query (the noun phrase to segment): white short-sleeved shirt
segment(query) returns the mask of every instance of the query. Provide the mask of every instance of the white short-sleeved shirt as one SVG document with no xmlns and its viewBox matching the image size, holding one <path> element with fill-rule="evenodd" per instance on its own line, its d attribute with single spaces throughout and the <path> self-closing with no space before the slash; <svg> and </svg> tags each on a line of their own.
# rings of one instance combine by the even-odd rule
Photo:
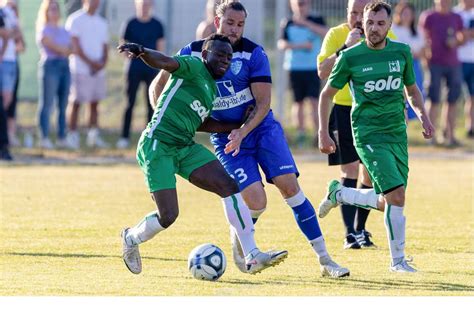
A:
<svg viewBox="0 0 474 311">
<path fill-rule="evenodd" d="M 458 48 L 458 57 L 461 62 L 468 63 L 474 63 L 474 39 L 470 39 L 464 44 Z M 464 28 L 473 30 L 474 26 L 474 8 L 469 10 L 464 10 L 459 6 L 457 6 L 452 10 L 456 13 L 460 15 L 463 21 Z"/>
<path fill-rule="evenodd" d="M 107 44 L 109 40 L 108 27 L 106 20 L 98 14 L 92 15 L 87 14 L 87 12 L 81 9 L 70 15 L 67 20 L 65 26 L 66 30 L 68 30 L 71 36 L 78 38 L 81 47 L 85 55 L 90 59 L 94 61 L 99 61 L 103 58 L 104 44 Z M 79 56 L 72 54 L 69 59 L 70 63 L 70 69 L 72 73 L 86 74 L 90 74 L 90 68 Z"/>
<path fill-rule="evenodd" d="M 420 32 L 419 32 L 415 35 L 412 34 L 411 30 L 405 27 L 394 24 L 393 23 L 391 28 L 397 38 L 396 42 L 397 41 L 404 43 L 405 43 L 410 46 L 412 54 L 413 53 L 419 53 L 423 48 L 425 44 L 424 40 Z"/>
<path fill-rule="evenodd" d="M 7 5 L 1 8 L 4 14 L 4 16 L 5 28 L 10 29 L 14 29 L 12 28 L 18 27 L 18 20 L 12 8 Z M 17 58 L 16 52 L 16 48 L 14 39 L 8 39 L 7 43 L 7 47 L 3 56 L 3 61 L 10 61 L 15 62 Z M 0 43 L 0 47 L 2 47 L 4 43 L 4 39 L 0 39 L 1 45 Z"/>
</svg>

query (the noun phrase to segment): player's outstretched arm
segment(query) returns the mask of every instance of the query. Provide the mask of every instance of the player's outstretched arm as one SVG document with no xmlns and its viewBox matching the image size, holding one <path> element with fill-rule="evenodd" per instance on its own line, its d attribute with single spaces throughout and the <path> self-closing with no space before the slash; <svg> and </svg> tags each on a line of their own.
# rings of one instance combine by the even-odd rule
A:
<svg viewBox="0 0 474 311">
<path fill-rule="evenodd" d="M 320 126 L 318 136 L 319 134 L 319 148 L 322 153 L 329 154 L 335 152 L 336 148 L 334 141 L 330 138 L 329 133 L 328 127 L 329 119 L 329 107 L 333 97 L 339 90 L 333 87 L 328 84 L 327 83 L 320 95 L 319 108 L 319 122 Z"/>
<path fill-rule="evenodd" d="M 423 135 L 425 139 L 429 139 L 434 137 L 435 130 L 434 126 L 433 126 L 424 106 L 423 101 L 423 97 L 421 92 L 415 82 L 414 84 L 409 86 L 405 86 L 407 96 L 410 104 L 422 124 L 423 130 Z"/>
<path fill-rule="evenodd" d="M 167 71 L 172 72 L 179 68 L 179 63 L 172 57 L 170 57 L 158 51 L 146 48 L 139 44 L 133 43 L 126 43 L 121 45 L 117 48 L 120 53 L 125 52 L 129 58 L 139 58 L 149 66 L 158 69 L 162 69 Z"/>
</svg>

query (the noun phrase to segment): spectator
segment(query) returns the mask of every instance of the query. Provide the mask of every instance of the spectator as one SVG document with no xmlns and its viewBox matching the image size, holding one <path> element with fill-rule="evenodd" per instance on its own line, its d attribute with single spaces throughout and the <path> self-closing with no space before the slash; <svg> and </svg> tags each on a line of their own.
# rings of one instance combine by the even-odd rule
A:
<svg viewBox="0 0 474 311">
<path fill-rule="evenodd" d="M 206 6 L 206 19 L 200 22 L 196 30 L 196 40 L 198 40 L 203 39 L 216 32 L 216 28 L 214 24 L 215 12 L 218 2 L 215 0 L 208 0 Z"/>
<path fill-rule="evenodd" d="M 15 51 L 17 56 L 16 67 L 16 71 L 17 73 L 14 85 L 13 93 L 12 94 L 12 98 L 9 110 L 9 115 L 13 120 L 13 125 L 16 130 L 16 110 L 18 99 L 18 94 L 20 78 L 20 73 L 21 73 L 20 69 L 19 54 L 23 53 L 26 49 L 26 44 L 22 32 L 20 32 L 18 37 L 15 40 Z M 21 29 L 20 23 L 19 16 L 18 4 L 16 0 L 9 0 L 7 3 L 8 6 L 10 6 L 18 20 L 19 24 L 19 28 Z"/>
<path fill-rule="evenodd" d="M 466 43 L 458 48 L 458 56 L 462 64 L 463 78 L 466 83 L 468 91 L 465 101 L 465 124 L 467 132 L 467 137 L 474 138 L 474 109 L 473 105 L 474 101 L 474 0 L 460 0 L 459 5 L 455 7 L 453 11 L 461 16 L 465 27 L 464 36 Z"/>
<path fill-rule="evenodd" d="M 68 32 L 59 23 L 61 14 L 59 5 L 56 0 L 43 0 L 39 10 L 36 26 L 37 28 L 37 42 L 41 55 L 38 72 L 39 86 L 38 122 L 40 130 L 40 136 L 39 147 L 51 150 L 54 146 L 49 137 L 49 120 L 52 113 L 53 105 L 56 97 L 58 106 L 57 137 L 56 145 L 59 147 L 67 147 L 66 140 L 66 110 L 71 78 L 69 68 L 68 57 L 72 50 L 71 38 Z"/>
<path fill-rule="evenodd" d="M 9 144 L 7 130 L 7 119 L 6 114 L 4 109 L 3 100 L 2 96 L 0 96 L 0 161 L 9 161 L 13 160 L 9 150 Z M 7 40 L 10 35 L 9 30 L 5 28 L 4 14 L 2 8 L 0 8 L 0 40 Z M 2 70 L 1 64 L 2 60 L 0 57 L 0 87 L 2 83 L 2 79 L 1 81 L 2 76 L 1 72 Z"/>
<path fill-rule="evenodd" d="M 411 3 L 403 2 L 399 2 L 395 7 L 394 12 L 392 30 L 399 41 L 407 44 L 411 47 L 411 51 L 413 56 L 413 63 L 417 86 L 421 90 L 423 90 L 423 76 L 424 74 L 421 61 L 424 56 L 424 38 L 418 33 L 415 21 L 416 21 L 416 12 L 414 7 Z M 407 113 L 408 119 L 416 119 L 417 116 L 407 101 Z"/>
<path fill-rule="evenodd" d="M 462 81 L 461 66 L 457 54 L 458 46 L 462 44 L 463 40 L 463 26 L 461 16 L 451 11 L 451 0 L 434 0 L 434 8 L 423 12 L 420 17 L 420 26 L 423 29 L 429 51 L 428 63 L 430 71 L 430 83 L 428 96 L 430 99 L 428 106 L 428 113 L 435 127 L 441 99 L 442 80 L 445 78 L 448 90 L 447 101 L 444 106 L 442 117 L 444 120 L 445 127 L 443 131 L 444 143 L 449 147 L 459 146 L 459 142 L 456 140 L 454 131 L 456 118 L 456 103 L 460 95 Z M 437 143 L 433 138 L 432 142 Z"/>
<path fill-rule="evenodd" d="M 88 147 L 95 147 L 104 148 L 109 145 L 102 140 L 99 134 L 98 124 L 99 118 L 98 106 L 100 101 L 106 97 L 106 75 L 105 68 L 108 56 L 108 28 L 106 20 L 96 13 L 100 4 L 100 0 L 83 0 L 83 8 L 69 16 L 66 22 L 66 28 L 70 33 L 72 38 L 73 54 L 69 57 L 71 74 L 70 102 L 72 102 L 69 120 L 69 131 L 67 139 L 68 145 L 72 148 L 77 150 L 80 146 L 80 137 L 77 130 L 77 126 L 80 108 L 81 103 L 90 102 L 90 109 L 89 128 L 86 143 Z"/>
<path fill-rule="evenodd" d="M 306 136 L 305 123 L 304 100 L 308 99 L 311 105 L 312 113 L 312 121 L 314 125 L 314 130 L 313 145 L 317 147 L 317 135 L 319 126 L 318 117 L 318 101 L 320 86 L 320 82 L 317 71 L 317 66 L 315 60 L 320 50 L 323 39 L 328 30 L 325 24 L 323 17 L 309 14 L 311 9 L 309 0 L 290 0 L 290 5 L 293 15 L 291 18 L 282 22 L 282 31 L 281 38 L 278 43 L 279 48 L 285 50 L 285 55 L 284 68 L 289 71 L 289 77 L 294 99 L 293 109 L 293 115 L 296 122 L 298 131 L 297 142 L 300 148 L 303 144 Z"/>
<path fill-rule="evenodd" d="M 7 114 L 7 129 L 10 145 L 19 147 L 20 143 L 16 135 L 16 105 L 12 104 L 13 95 L 18 74 L 17 60 L 16 45 L 16 41 L 22 39 L 22 34 L 17 17 L 10 3 L 13 0 L 2 0 L 2 9 L 4 16 L 5 27 L 11 31 L 11 35 L 8 39 L 2 40 L 1 49 L 0 54 L 2 58 L 2 93 L 4 108 Z"/>
<path fill-rule="evenodd" d="M 152 16 L 153 0 L 135 0 L 136 16 L 127 22 L 121 37 L 121 43 L 128 42 L 133 42 L 142 45 L 147 48 L 164 52 L 165 48 L 164 30 L 161 22 Z M 127 104 L 124 115 L 121 137 L 117 143 L 117 148 L 123 149 L 128 147 L 130 143 L 130 129 L 137 92 L 141 82 L 145 82 L 146 86 L 145 93 L 147 112 L 146 124 L 150 121 L 153 114 L 153 109 L 149 102 L 148 89 L 153 79 L 157 75 L 158 71 L 148 66 L 139 59 L 132 59 L 131 61 L 127 60 L 126 88 Z"/>
</svg>

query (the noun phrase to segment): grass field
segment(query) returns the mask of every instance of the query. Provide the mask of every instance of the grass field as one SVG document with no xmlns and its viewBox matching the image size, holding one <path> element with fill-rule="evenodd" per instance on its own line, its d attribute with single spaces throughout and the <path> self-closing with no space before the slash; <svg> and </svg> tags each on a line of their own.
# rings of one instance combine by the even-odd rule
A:
<svg viewBox="0 0 474 311">
<path fill-rule="evenodd" d="M 256 226 L 256 239 L 262 249 L 286 248 L 290 255 L 283 264 L 255 276 L 242 274 L 229 262 L 226 273 L 217 283 L 194 280 L 186 269 L 187 254 L 198 244 L 209 242 L 219 245 L 231 261 L 231 253 L 227 227 L 219 198 L 193 187 L 181 179 L 178 183 L 179 200 L 181 211 L 179 219 L 172 227 L 141 247 L 144 270 L 141 275 L 132 275 L 122 263 L 119 233 L 122 227 L 133 225 L 154 208 L 145 188 L 140 170 L 134 165 L 78 166 L 73 165 L 55 166 L 0 166 L 1 227 L 0 232 L 0 295 L 97 295 L 184 296 L 188 295 L 233 296 L 326 296 L 331 295 L 410 296 L 453 295 L 472 296 L 474 292 L 473 209 L 473 172 L 472 159 L 460 160 L 439 160 L 414 157 L 411 161 L 410 182 L 407 203 L 407 253 L 413 256 L 420 273 L 413 275 L 395 275 L 388 272 L 389 256 L 381 213 L 372 212 L 367 225 L 379 247 L 375 250 L 342 250 L 343 234 L 339 211 L 334 211 L 326 218 L 320 221 L 330 252 L 335 260 L 351 269 L 351 275 L 348 279 L 336 280 L 320 278 L 314 254 L 297 228 L 291 212 L 284 204 L 274 186 L 267 186 L 269 208 Z M 316 204 L 323 194 L 326 181 L 337 175 L 337 169 L 327 167 L 325 163 L 299 160 L 299 167 L 302 174 L 300 182 L 308 197 Z"/>
</svg>

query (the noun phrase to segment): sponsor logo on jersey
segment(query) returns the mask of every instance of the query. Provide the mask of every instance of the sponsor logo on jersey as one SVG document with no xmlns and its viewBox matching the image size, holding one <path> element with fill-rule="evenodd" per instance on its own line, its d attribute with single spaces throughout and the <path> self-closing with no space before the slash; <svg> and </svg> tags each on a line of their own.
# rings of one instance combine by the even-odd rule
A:
<svg viewBox="0 0 474 311">
<path fill-rule="evenodd" d="M 199 100 L 194 100 L 190 105 L 191 109 L 195 111 L 199 116 L 201 118 L 202 122 L 209 116 L 210 110 L 206 109 L 201 103 Z"/>
<path fill-rule="evenodd" d="M 362 72 L 366 72 L 373 71 L 373 67 L 364 67 L 362 70 Z"/>
<path fill-rule="evenodd" d="M 389 70 L 390 74 L 392 72 L 398 72 L 402 71 L 400 69 L 400 64 L 398 60 L 394 61 L 391 61 L 387 64 L 389 64 Z"/>
<path fill-rule="evenodd" d="M 236 93 L 231 80 L 226 80 L 217 82 L 218 92 L 218 96 L 213 103 L 213 110 L 224 110 L 233 108 L 242 105 L 254 99 L 251 93 L 250 88 L 246 88 Z"/>
<path fill-rule="evenodd" d="M 374 91 L 381 91 L 398 90 L 400 87 L 402 83 L 401 78 L 395 78 L 394 80 L 393 76 L 389 76 L 388 79 L 382 79 L 375 81 L 367 81 L 364 86 L 364 92 L 369 93 L 373 92 Z"/>
<path fill-rule="evenodd" d="M 238 60 L 231 63 L 231 70 L 234 75 L 237 75 L 240 71 L 242 67 L 242 61 Z"/>
</svg>

